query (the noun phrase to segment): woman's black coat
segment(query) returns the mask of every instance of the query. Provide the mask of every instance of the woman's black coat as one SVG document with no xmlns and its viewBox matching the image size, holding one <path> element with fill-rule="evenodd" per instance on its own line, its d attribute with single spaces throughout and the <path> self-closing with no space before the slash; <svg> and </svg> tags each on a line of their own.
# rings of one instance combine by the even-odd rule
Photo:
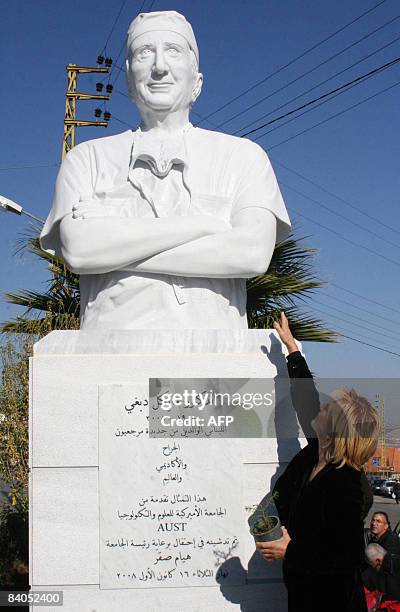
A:
<svg viewBox="0 0 400 612">
<path fill-rule="evenodd" d="M 292 401 L 308 443 L 293 459 L 275 485 L 276 504 L 281 522 L 287 529 L 292 539 L 287 548 L 283 564 L 285 583 L 288 590 L 290 612 L 339 610 L 343 612 L 357 612 L 366 610 L 360 571 L 364 558 L 364 532 L 363 521 L 372 503 L 373 497 L 364 473 L 346 465 L 341 468 L 329 463 L 309 482 L 309 477 L 312 469 L 318 462 L 318 441 L 311 429 L 311 421 L 319 411 L 319 399 L 308 367 L 300 352 L 288 356 L 288 368 L 291 381 Z"/>
</svg>

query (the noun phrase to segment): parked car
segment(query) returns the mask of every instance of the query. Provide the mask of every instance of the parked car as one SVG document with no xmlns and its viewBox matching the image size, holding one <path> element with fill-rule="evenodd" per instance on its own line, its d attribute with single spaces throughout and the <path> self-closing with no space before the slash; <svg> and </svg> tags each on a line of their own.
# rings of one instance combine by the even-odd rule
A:
<svg viewBox="0 0 400 612">
<path fill-rule="evenodd" d="M 372 485 L 372 489 L 374 494 L 382 494 L 381 488 L 385 480 L 381 479 L 375 479 Z"/>
<path fill-rule="evenodd" d="M 381 488 L 381 494 L 382 494 L 386 496 L 394 497 L 393 489 L 393 485 L 397 482 L 393 480 L 386 480 L 382 483 Z"/>
</svg>

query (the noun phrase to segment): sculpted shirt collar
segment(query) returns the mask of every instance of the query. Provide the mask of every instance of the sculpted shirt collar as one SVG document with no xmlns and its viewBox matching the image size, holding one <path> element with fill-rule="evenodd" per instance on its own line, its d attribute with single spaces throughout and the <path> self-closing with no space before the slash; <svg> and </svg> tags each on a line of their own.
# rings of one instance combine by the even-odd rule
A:
<svg viewBox="0 0 400 612">
<path fill-rule="evenodd" d="M 188 123 L 181 132 L 170 138 L 164 141 L 155 138 L 152 132 L 143 132 L 140 127 L 134 133 L 133 143 L 131 151 L 130 168 L 131 172 L 134 168 L 136 161 L 140 160 L 146 163 L 149 167 L 154 175 L 160 178 L 167 176 L 173 165 L 181 165 L 187 169 L 188 163 L 188 159 L 185 138 L 186 132 L 192 128 L 192 124 Z"/>
</svg>

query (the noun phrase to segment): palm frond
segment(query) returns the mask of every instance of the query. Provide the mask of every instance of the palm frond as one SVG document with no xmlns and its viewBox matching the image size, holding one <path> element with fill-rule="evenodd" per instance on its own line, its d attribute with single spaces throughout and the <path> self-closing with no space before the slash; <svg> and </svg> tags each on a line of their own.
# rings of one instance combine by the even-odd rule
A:
<svg viewBox="0 0 400 612">
<path fill-rule="evenodd" d="M 42 337 L 52 331 L 61 329 L 68 330 L 78 330 L 80 326 L 80 322 L 79 317 L 66 313 L 51 313 L 44 317 L 32 318 L 27 318 L 24 316 L 18 316 L 15 318 L 0 325 L 0 330 L 2 333 L 25 334 L 32 336 Z"/>
<path fill-rule="evenodd" d="M 305 304 L 314 292 L 324 286 L 323 282 L 315 278 L 313 271 L 313 260 L 316 250 L 301 245 L 304 238 L 296 239 L 291 235 L 288 239 L 278 244 L 275 249 L 268 271 L 264 274 L 247 281 L 247 312 L 250 328 L 271 328 L 274 320 L 279 316 L 281 310 L 285 310 L 296 338 L 303 341 L 336 342 L 338 335 L 332 330 L 325 328 L 323 322 L 301 311 L 297 304 L 298 299 Z"/>
<path fill-rule="evenodd" d="M 47 284 L 47 289 L 43 292 L 28 290 L 21 290 L 17 292 L 9 292 L 5 294 L 5 299 L 10 303 L 25 308 L 24 312 L 13 319 L 0 325 L 0 332 L 24 334 L 42 336 L 56 329 L 79 329 L 79 317 L 80 301 L 79 280 L 78 276 L 69 271 L 63 260 L 42 250 L 39 241 L 40 228 L 31 223 L 19 240 L 17 247 L 17 253 L 26 251 L 46 263 L 51 274 Z"/>
</svg>

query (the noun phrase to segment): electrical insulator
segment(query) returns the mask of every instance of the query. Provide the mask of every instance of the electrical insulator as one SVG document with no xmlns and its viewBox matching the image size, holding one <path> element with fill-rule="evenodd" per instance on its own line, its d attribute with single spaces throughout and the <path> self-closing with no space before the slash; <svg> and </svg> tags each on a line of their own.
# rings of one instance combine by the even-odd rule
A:
<svg viewBox="0 0 400 612">
<path fill-rule="evenodd" d="M 106 88 L 107 93 L 112 93 L 113 89 L 113 85 L 109 84 L 108 85 L 107 83 Z"/>
<path fill-rule="evenodd" d="M 106 67 L 111 67 L 112 65 L 112 58 L 108 57 L 106 58 L 105 59 L 105 63 Z"/>
<path fill-rule="evenodd" d="M 103 84 L 99 82 L 97 83 L 96 84 L 96 90 L 97 92 L 101 92 L 103 89 Z"/>
<path fill-rule="evenodd" d="M 109 121 L 111 117 L 111 113 L 107 111 L 105 111 L 103 116 L 105 121 Z"/>
<path fill-rule="evenodd" d="M 96 118 L 100 118 L 102 113 L 101 109 L 100 108 L 96 108 L 94 112 Z"/>
<path fill-rule="evenodd" d="M 103 64 L 104 60 L 104 56 L 100 55 L 97 58 L 97 64 L 99 64 L 99 65 Z"/>
</svg>

